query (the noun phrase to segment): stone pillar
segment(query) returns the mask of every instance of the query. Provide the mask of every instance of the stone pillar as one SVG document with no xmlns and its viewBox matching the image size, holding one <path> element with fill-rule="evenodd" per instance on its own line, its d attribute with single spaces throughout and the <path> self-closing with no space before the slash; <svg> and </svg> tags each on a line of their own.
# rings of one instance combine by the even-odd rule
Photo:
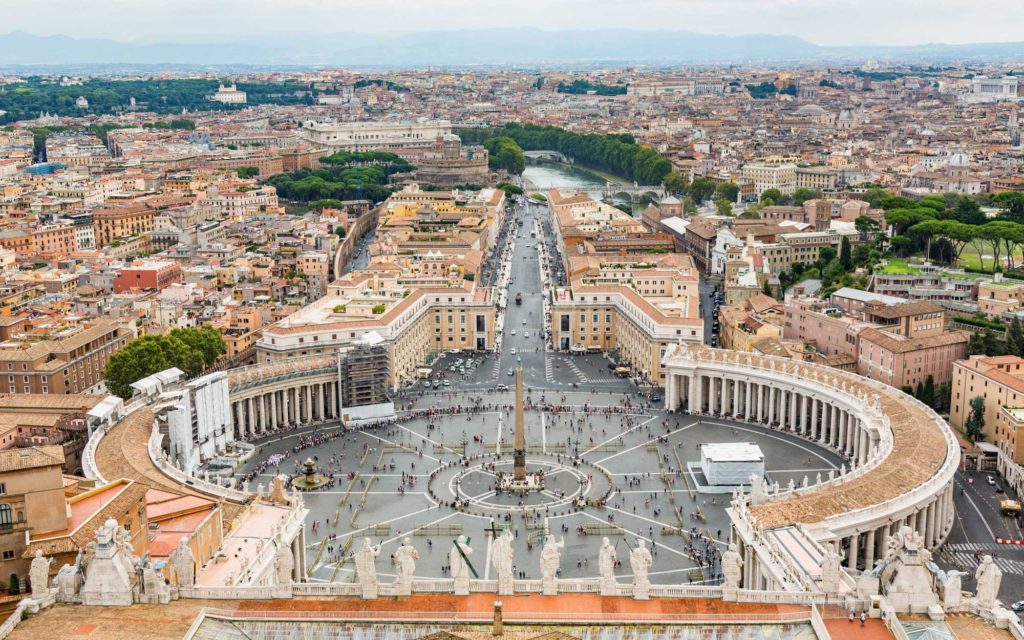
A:
<svg viewBox="0 0 1024 640">
<path fill-rule="evenodd" d="M 703 376 L 698 374 L 693 377 L 695 385 L 695 411 L 699 412 L 703 412 Z"/>
<path fill-rule="evenodd" d="M 768 397 L 768 412 L 766 422 L 765 420 L 766 424 L 771 424 L 774 418 L 775 410 L 775 401 L 776 389 L 773 387 L 767 387 Z"/>
<path fill-rule="evenodd" d="M 802 410 L 800 418 L 800 433 L 805 435 L 807 433 L 810 420 L 810 399 L 808 395 L 804 394 L 802 396 Z"/>
<path fill-rule="evenodd" d="M 752 396 L 751 391 L 752 391 L 753 383 L 748 380 L 745 384 L 745 407 L 744 416 L 745 420 L 750 421 L 751 419 Z"/>
<path fill-rule="evenodd" d="M 858 534 L 855 533 L 849 537 L 848 563 L 847 564 L 848 568 L 853 569 L 857 569 L 858 549 Z"/>
<path fill-rule="evenodd" d="M 811 428 L 807 436 L 811 439 L 817 439 L 818 425 L 818 407 L 819 403 L 816 397 L 812 397 L 811 400 L 812 405 L 811 410 Z"/>
<path fill-rule="evenodd" d="M 270 428 L 276 431 L 278 428 L 278 418 L 277 395 L 277 391 L 270 392 L 270 404 L 271 408 L 270 415 Z"/>
<path fill-rule="evenodd" d="M 927 534 L 926 525 L 926 509 L 922 508 L 916 513 L 916 517 L 915 530 L 923 537 Z"/>
<path fill-rule="evenodd" d="M 717 414 L 718 394 L 716 390 L 716 378 L 712 376 L 708 376 L 707 380 L 708 394 L 708 400 L 707 404 L 708 408 L 708 413 L 713 416 Z"/>
<path fill-rule="evenodd" d="M 236 438 L 242 439 L 241 424 L 241 417 L 240 402 L 233 402 L 232 405 L 233 426 Z"/>
<path fill-rule="evenodd" d="M 876 533 L 874 528 L 867 530 L 866 536 L 864 553 L 865 555 L 865 571 L 871 571 L 874 565 L 875 547 L 875 539 Z"/>
<path fill-rule="evenodd" d="M 251 397 L 247 399 L 247 414 L 246 433 L 248 437 L 254 434 L 254 407 L 253 398 Z"/>
<path fill-rule="evenodd" d="M 934 500 L 927 508 L 926 536 L 925 539 L 927 547 L 931 548 L 935 546 L 937 538 L 936 533 L 936 512 L 938 504 L 938 500 Z"/>
<path fill-rule="evenodd" d="M 307 422 L 312 422 L 314 419 L 312 407 L 312 394 L 311 385 L 305 385 L 305 413 Z"/>
<path fill-rule="evenodd" d="M 326 421 L 327 419 L 326 411 L 325 392 L 323 385 L 322 384 L 317 386 L 317 391 L 319 412 L 319 416 L 321 421 Z"/>
<path fill-rule="evenodd" d="M 791 392 L 790 417 L 790 427 L 795 433 L 799 426 L 799 414 L 798 410 L 799 396 L 796 392 Z"/>
</svg>

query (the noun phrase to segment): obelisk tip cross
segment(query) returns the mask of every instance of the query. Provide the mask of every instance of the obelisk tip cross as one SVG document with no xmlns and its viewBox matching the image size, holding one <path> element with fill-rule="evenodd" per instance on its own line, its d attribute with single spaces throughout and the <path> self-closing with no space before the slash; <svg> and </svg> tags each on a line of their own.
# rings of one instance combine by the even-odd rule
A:
<svg viewBox="0 0 1024 640">
<path fill-rule="evenodd" d="M 514 481 L 524 481 L 526 476 L 526 462 L 525 458 L 526 452 L 523 407 L 523 372 L 521 364 L 515 371 L 515 420 L 514 443 Z"/>
</svg>

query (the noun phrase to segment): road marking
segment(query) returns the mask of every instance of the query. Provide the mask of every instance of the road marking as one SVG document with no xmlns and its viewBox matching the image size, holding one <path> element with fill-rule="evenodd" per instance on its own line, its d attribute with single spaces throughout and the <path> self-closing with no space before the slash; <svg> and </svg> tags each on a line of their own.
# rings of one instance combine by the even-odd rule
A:
<svg viewBox="0 0 1024 640">
<path fill-rule="evenodd" d="M 656 441 L 658 438 L 649 438 L 639 444 L 596 461 L 596 464 L 602 464 L 606 461 L 634 450 L 647 445 L 649 442 Z M 671 436 L 700 424 L 700 423 L 696 421 L 688 425 L 685 425 L 666 434 L 666 436 Z M 656 416 L 650 420 L 658 419 Z"/>
<path fill-rule="evenodd" d="M 968 493 L 964 492 L 963 495 L 978 514 L 980 520 L 985 527 L 992 539 L 996 537 L 992 529 L 989 525 L 985 517 L 977 505 Z"/>
<path fill-rule="evenodd" d="M 620 433 L 590 448 L 580 454 L 582 456 L 587 454 L 620 438 L 644 426 L 657 419 L 657 415 L 647 420 L 632 427 L 626 431 Z M 646 442 L 642 444 L 646 444 Z"/>
</svg>

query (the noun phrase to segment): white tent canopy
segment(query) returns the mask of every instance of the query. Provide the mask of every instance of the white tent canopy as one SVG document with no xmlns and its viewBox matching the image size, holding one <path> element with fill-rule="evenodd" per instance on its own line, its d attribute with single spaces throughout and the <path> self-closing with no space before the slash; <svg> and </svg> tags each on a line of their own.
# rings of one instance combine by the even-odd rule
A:
<svg viewBox="0 0 1024 640">
<path fill-rule="evenodd" d="M 759 478 L 764 477 L 764 456 L 758 445 L 751 443 L 706 443 L 701 445 L 701 469 L 709 485 L 742 485 L 749 484 L 751 474 L 755 474 Z"/>
</svg>

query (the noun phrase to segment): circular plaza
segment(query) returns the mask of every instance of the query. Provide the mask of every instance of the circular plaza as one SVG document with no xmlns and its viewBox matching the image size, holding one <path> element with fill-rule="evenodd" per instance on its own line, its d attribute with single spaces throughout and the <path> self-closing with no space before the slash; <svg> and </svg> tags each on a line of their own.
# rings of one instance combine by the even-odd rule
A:
<svg viewBox="0 0 1024 640">
<path fill-rule="evenodd" d="M 388 559 L 406 537 L 419 550 L 418 577 L 445 578 L 452 540 L 463 534 L 468 539 L 473 567 L 481 580 L 496 576 L 489 559 L 493 536 L 504 529 L 512 533 L 517 578 L 539 579 L 540 550 L 549 535 L 565 542 L 559 577 L 580 580 L 597 579 L 596 557 L 604 537 L 616 547 L 620 580 L 630 580 L 629 551 L 643 539 L 656 560 L 649 577 L 654 584 L 717 584 L 720 580 L 719 559 L 729 540 L 728 492 L 705 492 L 695 469 L 702 443 L 751 443 L 764 452 L 765 482 L 778 485 L 801 484 L 836 472 L 845 462 L 836 452 L 793 434 L 740 421 L 669 413 L 624 390 L 601 392 L 534 390 L 527 395 L 524 416 L 525 462 L 528 472 L 541 478 L 542 486 L 528 492 L 505 489 L 501 480 L 514 472 L 512 392 L 428 393 L 409 399 L 399 421 L 350 431 L 329 425 L 275 434 L 255 441 L 258 453 L 238 472 L 239 480 L 268 487 L 275 475 L 301 476 L 308 458 L 329 478 L 324 488 L 305 492 L 307 565 L 311 582 L 350 582 L 354 577 L 353 553 L 364 537 L 381 546 L 381 558 Z M 394 567 L 385 559 L 378 570 L 385 579 L 394 575 Z"/>
</svg>

